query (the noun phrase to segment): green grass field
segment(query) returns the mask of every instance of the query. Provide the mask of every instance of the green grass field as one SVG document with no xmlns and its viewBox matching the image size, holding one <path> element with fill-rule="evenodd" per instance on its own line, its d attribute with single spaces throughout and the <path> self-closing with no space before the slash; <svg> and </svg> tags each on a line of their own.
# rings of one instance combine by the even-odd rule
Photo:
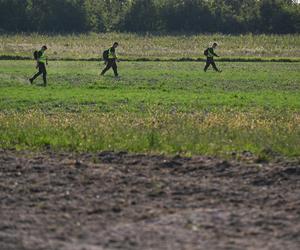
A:
<svg viewBox="0 0 300 250">
<path fill-rule="evenodd" d="M 127 150 L 133 152 L 144 152 L 191 155 L 198 154 L 225 156 L 238 155 L 245 150 L 261 156 L 278 154 L 290 157 L 300 155 L 300 63 L 278 63 L 256 62 L 238 63 L 228 62 L 218 63 L 224 72 L 220 74 L 212 72 L 203 73 L 203 62 L 120 62 L 119 67 L 121 78 L 116 81 L 111 71 L 104 77 L 99 76 L 100 69 L 104 66 L 98 62 L 71 62 L 61 61 L 49 62 L 49 87 L 41 87 L 42 79 L 37 80 L 35 85 L 30 86 L 28 79 L 34 72 L 34 61 L 0 61 L 0 148 L 11 148 L 37 150 L 48 148 L 56 150 L 94 151 L 105 150 Z"/>
<path fill-rule="evenodd" d="M 100 34 L 90 34 L 82 35 L 73 35 L 57 36 L 32 34 L 8 35 L 0 35 L 0 58 L 19 57 L 32 58 L 33 51 L 40 48 L 42 44 L 47 44 L 49 48 L 48 53 L 51 58 L 60 59 L 96 59 L 100 57 L 103 50 L 108 48 L 115 41 L 119 41 L 120 45 L 118 50 L 122 60 L 152 60 L 156 59 L 163 60 L 167 60 L 194 59 L 203 58 L 203 50 L 215 40 L 219 43 L 218 53 L 221 55 L 223 60 L 278 60 L 287 59 L 300 61 L 300 48 L 299 50 L 300 39 L 300 35 L 223 35 L 219 34 L 205 35 L 174 35 L 164 36 L 154 35 L 120 34 L 116 33 Z"/>
</svg>

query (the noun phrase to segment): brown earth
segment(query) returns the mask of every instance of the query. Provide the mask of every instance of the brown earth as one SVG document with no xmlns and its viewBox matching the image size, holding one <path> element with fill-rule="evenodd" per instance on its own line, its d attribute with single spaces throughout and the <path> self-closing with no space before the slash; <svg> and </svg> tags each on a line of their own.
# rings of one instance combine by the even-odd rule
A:
<svg viewBox="0 0 300 250">
<path fill-rule="evenodd" d="M 70 249 L 74 250 L 129 249 L 258 249 L 300 249 L 300 160 L 278 160 L 271 163 L 258 163 L 250 154 L 241 161 L 223 161 L 219 159 L 204 157 L 189 158 L 140 155 L 106 152 L 95 154 L 40 153 L 20 152 L 0 150 L 0 250 L 17 249 Z"/>
</svg>

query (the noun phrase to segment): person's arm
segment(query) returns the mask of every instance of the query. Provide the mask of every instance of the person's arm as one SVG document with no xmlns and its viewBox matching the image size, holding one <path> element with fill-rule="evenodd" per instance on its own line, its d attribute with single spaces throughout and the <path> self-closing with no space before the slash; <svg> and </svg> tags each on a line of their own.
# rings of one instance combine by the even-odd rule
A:
<svg viewBox="0 0 300 250">
<path fill-rule="evenodd" d="M 39 62 L 39 60 L 42 54 L 39 50 L 37 54 L 36 64 L 36 68 L 38 68 Z"/>
<path fill-rule="evenodd" d="M 120 60 L 119 60 L 115 51 L 115 49 L 113 49 L 112 52 L 112 54 L 114 58 L 117 62 L 120 62 Z"/>
<path fill-rule="evenodd" d="M 42 52 L 40 50 L 38 53 L 37 59 L 39 62 L 40 57 L 42 56 Z"/>
<path fill-rule="evenodd" d="M 120 61 L 117 56 L 115 52 L 115 58 L 117 62 L 121 62 Z"/>
<path fill-rule="evenodd" d="M 213 48 L 211 51 L 214 56 L 219 57 L 214 51 Z"/>
<path fill-rule="evenodd" d="M 111 54 L 114 59 L 118 59 L 117 58 L 116 54 L 115 49 L 111 48 L 110 51 Z"/>
<path fill-rule="evenodd" d="M 46 64 L 47 66 L 48 64 L 48 57 L 45 51 L 44 53 Z"/>
</svg>

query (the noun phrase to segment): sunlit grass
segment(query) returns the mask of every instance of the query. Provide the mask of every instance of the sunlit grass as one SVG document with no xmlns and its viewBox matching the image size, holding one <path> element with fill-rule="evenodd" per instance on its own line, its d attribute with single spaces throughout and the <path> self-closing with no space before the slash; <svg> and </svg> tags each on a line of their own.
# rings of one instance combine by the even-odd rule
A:
<svg viewBox="0 0 300 250">
<path fill-rule="evenodd" d="M 296 35 L 223 35 L 219 34 L 205 35 L 147 35 L 125 34 L 114 33 L 102 34 L 95 34 L 93 33 L 85 35 L 67 35 L 63 36 L 59 35 L 54 36 L 33 34 L 23 35 L 0 35 L 0 55 L 32 57 L 33 51 L 40 48 L 42 44 L 47 44 L 49 48 L 48 53 L 51 58 L 64 59 L 79 59 L 100 58 L 103 50 L 110 46 L 115 40 L 121 44 L 118 50 L 121 58 L 126 59 L 139 59 L 143 58 L 150 59 L 169 59 L 192 58 L 203 58 L 203 50 L 215 40 L 219 43 L 218 53 L 223 57 L 230 58 L 264 58 L 268 57 L 275 58 L 300 58 L 300 52 L 299 48 L 300 36 Z"/>
<path fill-rule="evenodd" d="M 264 113 L 260 110 L 253 110 L 247 113 L 243 112 L 226 110 L 213 113 L 198 112 L 194 113 L 166 113 L 150 111 L 146 114 L 122 113 L 82 113 L 76 114 L 72 113 L 58 112 L 50 115 L 39 111 L 31 110 L 23 113 L 15 112 L 8 114 L 0 113 L 0 148 L 34 149 L 39 150 L 47 149 L 85 151 L 114 150 L 127 150 L 133 152 L 148 152 L 191 155 L 191 154 L 224 155 L 235 153 L 240 153 L 245 150 L 258 154 L 266 150 L 279 154 L 289 156 L 299 156 L 300 148 L 300 113 L 288 113 L 278 115 L 272 112 Z"/>
</svg>

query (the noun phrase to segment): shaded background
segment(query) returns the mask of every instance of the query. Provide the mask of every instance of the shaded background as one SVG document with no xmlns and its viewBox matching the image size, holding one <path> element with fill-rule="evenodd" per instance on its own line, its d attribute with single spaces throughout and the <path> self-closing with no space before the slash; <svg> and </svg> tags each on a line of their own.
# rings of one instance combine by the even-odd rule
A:
<svg viewBox="0 0 300 250">
<path fill-rule="evenodd" d="M 278 34 L 299 33 L 300 29 L 300 6 L 297 1 L 289 0 L 174 0 L 50 0 L 0 0 L 0 33 L 28 32 L 51 33 L 73 33 L 96 32 L 133 32 L 142 33 L 146 32 L 169 33 L 213 33 L 217 32 L 224 33 L 274 33 Z"/>
</svg>

